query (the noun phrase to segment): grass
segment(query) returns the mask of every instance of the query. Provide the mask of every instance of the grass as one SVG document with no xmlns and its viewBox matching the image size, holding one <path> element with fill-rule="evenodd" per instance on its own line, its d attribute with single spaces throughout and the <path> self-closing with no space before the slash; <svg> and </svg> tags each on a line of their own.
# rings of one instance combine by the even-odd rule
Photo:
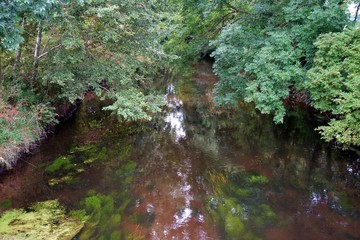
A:
<svg viewBox="0 0 360 240">
<path fill-rule="evenodd" d="M 7 104 L 0 95 L 0 167 L 4 168 L 9 169 L 15 164 L 18 158 L 21 153 L 26 152 L 33 146 L 35 142 L 39 140 L 44 133 L 44 130 L 40 123 L 40 117 L 37 110 L 28 110 L 20 105 L 13 105 Z"/>
</svg>

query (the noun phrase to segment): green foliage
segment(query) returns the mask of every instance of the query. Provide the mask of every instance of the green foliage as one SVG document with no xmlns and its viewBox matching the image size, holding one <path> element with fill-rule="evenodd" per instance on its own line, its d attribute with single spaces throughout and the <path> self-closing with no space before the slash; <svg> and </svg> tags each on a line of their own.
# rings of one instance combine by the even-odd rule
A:
<svg viewBox="0 0 360 240">
<path fill-rule="evenodd" d="M 160 107 L 164 105 L 164 99 L 160 96 L 156 96 L 150 95 L 146 96 L 141 92 L 135 89 L 130 89 L 127 91 L 121 91 L 115 95 L 116 100 L 114 104 L 110 105 L 111 106 L 104 107 L 104 110 L 108 110 L 112 111 L 117 114 L 119 118 L 126 121 L 147 120 L 151 120 L 151 114 L 153 114 L 161 111 Z"/>
<path fill-rule="evenodd" d="M 0 3 L 0 49 L 13 51 L 19 48 L 19 46 L 24 40 L 23 34 L 24 28 L 23 30 L 20 23 L 23 17 L 38 21 L 51 18 L 52 16 L 61 5 L 62 1 L 50 0 L 14 0 L 16 1 L 5 0 Z"/>
<path fill-rule="evenodd" d="M 358 30 L 353 30 L 352 23 L 346 10 L 348 2 L 339 0 L 319 1 L 292 0 L 288 1 L 266 1 L 262 0 L 246 1 L 232 1 L 226 0 L 206 2 L 188 0 L 178 1 L 172 1 L 181 11 L 175 11 L 176 16 L 172 20 L 178 24 L 166 44 L 169 51 L 180 55 L 186 60 L 199 57 L 201 53 L 208 53 L 213 50 L 211 56 L 215 57 L 214 70 L 220 79 L 215 88 L 215 101 L 221 105 L 228 104 L 237 105 L 239 101 L 254 102 L 256 107 L 261 113 L 274 114 L 274 123 L 281 123 L 286 113 L 284 102 L 293 93 L 305 94 L 310 93 L 313 106 L 323 112 L 330 112 L 333 116 L 328 125 L 319 128 L 324 138 L 329 141 L 334 139 L 341 144 L 350 145 L 359 145 L 359 115 L 358 110 L 359 102 L 358 98 L 359 80 L 357 79 L 359 62 L 355 53 L 358 49 L 356 39 Z M 345 33 L 337 35 L 345 26 L 349 26 Z M 326 33 L 330 33 L 322 37 L 315 43 L 316 39 Z"/>
<path fill-rule="evenodd" d="M 346 28 L 343 32 L 326 34 L 321 36 L 315 44 L 318 49 L 315 59 L 315 65 L 308 73 L 309 80 L 307 86 L 311 96 L 313 106 L 323 112 L 330 112 L 333 116 L 328 125 L 317 128 L 322 133 L 323 138 L 329 141 L 334 140 L 345 145 L 360 145 L 360 91 L 360 58 L 359 54 L 360 46 L 360 27 L 355 28 Z"/>
<path fill-rule="evenodd" d="M 251 1 L 230 1 L 226 0 L 212 1 L 180 0 L 171 0 L 172 8 L 169 10 L 172 14 L 171 23 L 174 29 L 169 29 L 165 46 L 168 51 L 181 57 L 182 62 L 185 62 L 200 58 L 201 54 L 205 54 L 211 51 L 211 47 L 208 46 L 209 41 L 217 37 L 222 28 L 228 23 L 234 21 L 244 14 L 248 13 L 252 7 Z"/>
<path fill-rule="evenodd" d="M 274 121 L 276 123 L 282 122 L 285 115 L 285 108 L 282 101 L 289 96 L 289 86 L 290 86 L 302 81 L 303 72 L 298 61 L 299 55 L 292 45 L 292 38 L 285 32 L 272 32 L 262 48 L 261 47 L 251 63 L 245 65 L 245 70 L 251 80 L 247 82 L 245 101 L 250 102 L 252 101 L 256 103 L 256 107 L 263 113 L 275 112 Z"/>
<path fill-rule="evenodd" d="M 49 61 L 43 63 L 43 71 L 40 75 L 42 87 L 46 86 L 50 94 L 54 95 L 58 98 L 74 102 L 78 99 L 82 99 L 85 91 L 92 89 L 99 97 L 113 99 L 115 103 L 105 109 L 110 110 L 119 115 L 119 119 L 126 121 L 143 120 L 149 120 L 152 113 L 160 111 L 159 106 L 163 105 L 159 97 L 152 94 L 149 87 L 159 66 L 165 58 L 158 40 L 157 33 L 155 33 L 158 20 L 157 3 L 148 3 L 141 4 L 131 0 L 123 2 L 89 1 L 73 2 L 69 4 L 59 16 L 55 18 L 54 22 L 61 34 L 55 38 L 50 38 L 50 42 L 55 46 L 60 40 L 61 46 L 49 55 Z M 48 31 L 46 35 L 52 33 Z"/>
<path fill-rule="evenodd" d="M 14 148 L 19 148 L 18 144 L 23 143 L 28 146 L 26 138 L 35 141 L 39 139 L 39 134 L 29 137 L 25 137 L 18 132 L 31 132 L 44 129 L 47 125 L 56 123 L 54 106 L 68 102 L 73 103 L 84 98 L 84 93 L 91 90 L 110 105 L 108 109 L 119 115 L 119 119 L 125 121 L 149 120 L 153 114 L 159 112 L 163 102 L 151 86 L 157 74 L 167 63 L 168 56 L 163 52 L 161 42 L 163 38 L 158 35 L 159 31 L 167 32 L 167 8 L 163 1 L 153 1 L 141 2 L 133 0 L 119 1 L 87 0 L 80 1 L 30 0 L 20 0 L 10 1 L 6 0 L 0 3 L 0 83 L 6 88 L 0 90 L 1 97 L 8 104 L 26 106 L 27 113 L 3 127 L 0 136 L 1 143 L 12 142 Z M 10 89 L 18 90 L 6 99 L 1 95 Z M 0 159 L 10 166 L 8 157 Z M 31 126 L 31 131 L 26 130 L 26 125 Z M 29 123 L 29 119 L 33 120 L 37 124 Z"/>
<path fill-rule="evenodd" d="M 269 2 L 260 0 L 249 3 L 251 11 L 223 28 L 219 36 L 211 42 L 211 46 L 215 47 L 215 51 L 211 54 L 215 57 L 214 71 L 220 76 L 220 81 L 216 87 L 216 101 L 221 104 L 236 104 L 238 100 L 244 99 L 249 102 L 254 102 L 257 108 L 263 113 L 274 113 L 274 122 L 281 123 L 285 114 L 285 108 L 282 101 L 289 96 L 291 91 L 302 91 L 307 69 L 312 66 L 315 49 L 313 43 L 320 34 L 332 31 L 340 31 L 349 21 L 345 12 L 345 5 L 340 1 L 335 0 L 329 1 L 306 1 L 298 0 Z"/>
</svg>

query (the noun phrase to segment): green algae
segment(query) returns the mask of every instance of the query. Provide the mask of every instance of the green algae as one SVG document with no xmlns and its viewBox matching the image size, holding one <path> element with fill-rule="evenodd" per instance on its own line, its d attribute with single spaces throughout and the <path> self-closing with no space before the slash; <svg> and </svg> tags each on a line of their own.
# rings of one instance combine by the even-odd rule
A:
<svg viewBox="0 0 360 240">
<path fill-rule="evenodd" d="M 39 240 L 46 239 L 70 239 L 78 233 L 84 225 L 84 221 L 78 219 L 71 216 L 66 215 L 64 209 L 57 200 L 48 200 L 50 201 L 40 202 L 35 204 L 30 207 L 28 211 L 21 209 L 15 209 L 7 211 L 0 216 L 0 239 L 34 239 Z"/>
</svg>

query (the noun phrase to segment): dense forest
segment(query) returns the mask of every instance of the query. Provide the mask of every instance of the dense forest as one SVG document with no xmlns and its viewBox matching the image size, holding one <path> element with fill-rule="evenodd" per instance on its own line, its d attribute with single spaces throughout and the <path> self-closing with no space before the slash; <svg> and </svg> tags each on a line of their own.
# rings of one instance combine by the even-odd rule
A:
<svg viewBox="0 0 360 240">
<path fill-rule="evenodd" d="M 47 127 L 56 124 L 69 110 L 71 105 L 83 99 L 86 92 L 92 92 L 108 103 L 104 110 L 114 112 L 122 122 L 148 121 L 154 113 L 160 112 L 164 103 L 163 96 L 155 91 L 154 83 L 165 72 L 184 67 L 205 57 L 212 57 L 214 72 L 220 77 L 214 92 L 214 101 L 220 106 L 229 104 L 235 106 L 242 101 L 252 103 L 261 113 L 272 114 L 275 123 L 282 123 L 290 102 L 301 103 L 316 110 L 324 124 L 317 129 L 325 140 L 332 141 L 343 148 L 358 147 L 360 142 L 360 51 L 359 2 L 334 0 L 283 0 L 279 1 L 259 0 L 246 1 L 238 0 L 217 0 L 199 1 L 191 0 L 147 1 L 127 0 L 123 1 L 89 0 L 5 0 L 0 3 L 0 164 L 10 167 L 15 161 L 19 153 L 27 150 L 46 133 Z M 351 4 L 352 14 L 347 8 Z"/>
</svg>

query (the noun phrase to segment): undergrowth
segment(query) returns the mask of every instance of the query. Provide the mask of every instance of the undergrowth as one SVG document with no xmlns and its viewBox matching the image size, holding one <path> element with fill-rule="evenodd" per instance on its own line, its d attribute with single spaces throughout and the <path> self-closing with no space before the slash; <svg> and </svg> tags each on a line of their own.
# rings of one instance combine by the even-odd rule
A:
<svg viewBox="0 0 360 240">
<path fill-rule="evenodd" d="M 56 122 L 55 117 L 54 110 L 46 104 L 40 103 L 30 103 L 20 98 L 21 94 L 19 91 L 10 91 L 1 87 L 0 88 L 0 167 L 8 169 L 12 167 L 16 162 L 20 153 L 27 152 L 45 133 L 45 126 Z M 14 101 L 14 100 L 17 96 L 19 98 Z"/>
</svg>

